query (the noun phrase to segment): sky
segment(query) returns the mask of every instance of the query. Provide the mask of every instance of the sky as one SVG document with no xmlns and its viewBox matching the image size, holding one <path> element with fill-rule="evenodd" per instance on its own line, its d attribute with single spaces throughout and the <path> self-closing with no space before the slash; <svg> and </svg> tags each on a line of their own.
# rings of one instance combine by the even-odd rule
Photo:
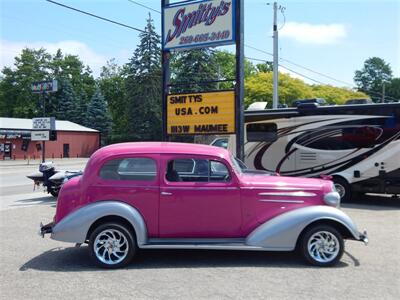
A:
<svg viewBox="0 0 400 300">
<path fill-rule="evenodd" d="M 284 8 L 284 15 L 279 12 L 279 50 L 280 64 L 287 68 L 281 70 L 310 83 L 320 83 L 349 87 L 354 86 L 353 78 L 355 71 L 362 68 L 365 60 L 375 56 L 383 58 L 392 67 L 394 77 L 400 77 L 400 0 L 352 0 L 348 1 L 324 0 L 295 1 L 288 0 L 278 2 Z M 78 55 L 84 63 L 90 66 L 95 76 L 99 75 L 101 68 L 109 60 L 113 58 L 120 64 L 127 63 L 139 41 L 139 32 L 96 19 L 64 8 L 42 0 L 0 0 L 0 68 L 13 65 L 14 59 L 24 47 L 35 48 L 43 47 L 53 54 L 59 47 L 65 53 Z M 245 22 L 245 45 L 245 56 L 259 59 L 272 60 L 272 55 L 249 48 L 253 47 L 272 53 L 272 32 L 273 14 L 272 5 L 268 5 L 268 0 L 244 0 Z M 149 10 L 127 0 L 54 0 L 61 3 L 138 28 L 144 29 Z M 161 5 L 159 0 L 134 0 L 159 11 Z M 158 32 L 161 32 L 161 14 L 150 10 Z M 233 45 L 219 48 L 234 52 Z"/>
</svg>

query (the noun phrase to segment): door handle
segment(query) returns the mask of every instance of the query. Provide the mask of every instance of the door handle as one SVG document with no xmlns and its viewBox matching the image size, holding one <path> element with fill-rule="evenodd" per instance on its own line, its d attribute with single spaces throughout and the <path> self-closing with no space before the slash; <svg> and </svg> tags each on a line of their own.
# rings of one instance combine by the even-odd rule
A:
<svg viewBox="0 0 400 300">
<path fill-rule="evenodd" d="M 161 192 L 161 195 L 166 196 L 170 196 L 173 194 L 169 192 Z"/>
</svg>

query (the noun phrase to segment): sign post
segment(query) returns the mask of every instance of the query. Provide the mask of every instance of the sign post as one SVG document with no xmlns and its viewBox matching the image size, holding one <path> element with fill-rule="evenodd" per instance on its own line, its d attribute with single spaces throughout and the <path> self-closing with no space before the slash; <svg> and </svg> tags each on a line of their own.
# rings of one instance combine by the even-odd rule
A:
<svg viewBox="0 0 400 300">
<path fill-rule="evenodd" d="M 47 81 L 33 82 L 31 85 L 31 89 L 32 93 L 42 94 L 43 118 L 36 118 L 36 124 L 35 121 L 35 117 L 33 120 L 33 129 L 49 129 L 47 128 L 40 128 L 46 125 L 43 124 L 48 121 L 49 122 L 48 126 L 50 127 L 51 125 L 50 123 L 52 119 L 53 128 L 50 130 L 55 130 L 55 119 L 53 118 L 45 118 L 46 113 L 45 106 L 45 102 L 46 93 L 58 92 L 58 80 L 50 80 L 52 81 Z M 50 139 L 48 138 L 46 139 L 46 135 L 40 135 L 36 136 L 32 135 L 30 140 L 34 140 L 32 138 L 42 138 L 36 141 L 42 140 L 42 162 L 45 162 L 45 141 Z M 45 122 L 41 125 L 40 122 Z M 36 125 L 39 128 L 35 128 Z M 47 136 L 49 137 L 50 133 Z"/>
<path fill-rule="evenodd" d="M 165 49 L 163 41 L 162 44 L 162 99 L 162 141 L 168 141 L 167 128 L 167 121 L 166 123 L 167 115 L 167 96 L 169 92 L 170 69 L 170 62 L 169 64 L 170 57 L 170 51 Z M 164 33 L 165 27 L 164 20 L 164 12 L 163 8 L 169 5 L 169 0 L 162 0 L 162 36 Z"/>
<path fill-rule="evenodd" d="M 236 0 L 236 67 L 236 109 L 236 155 L 240 160 L 244 161 L 244 10 L 244 0 Z"/>
<path fill-rule="evenodd" d="M 177 2 L 170 4 L 170 0 L 162 0 L 162 35 L 163 101 L 162 106 L 163 110 L 163 140 L 167 140 L 169 135 L 186 134 L 236 134 L 236 156 L 243 160 L 244 152 L 244 115 L 243 111 L 244 85 L 244 25 L 243 0 L 199 0 Z M 191 93 L 176 95 L 169 95 L 169 81 L 170 77 L 169 60 L 171 51 L 176 51 L 218 46 L 236 43 L 236 74 L 234 91 L 217 91 L 213 93 Z M 207 106 L 211 115 L 203 114 Z M 220 119 L 225 112 L 226 119 Z"/>
</svg>

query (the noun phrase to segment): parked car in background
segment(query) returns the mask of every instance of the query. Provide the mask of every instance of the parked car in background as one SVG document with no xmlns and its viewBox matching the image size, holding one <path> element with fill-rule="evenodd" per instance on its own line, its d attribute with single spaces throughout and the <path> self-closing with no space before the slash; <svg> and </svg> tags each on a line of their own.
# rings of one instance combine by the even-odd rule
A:
<svg viewBox="0 0 400 300">
<path fill-rule="evenodd" d="M 340 198 L 332 182 L 328 180 L 283 177 L 265 172 L 244 172 L 242 164 L 225 149 L 206 145 L 158 142 L 160 143 L 128 143 L 111 145 L 100 149 L 92 155 L 82 176 L 73 178 L 62 186 L 58 200 L 54 222 L 40 227 L 41 236 L 50 233 L 52 239 L 79 244 L 88 243 L 90 256 L 100 267 L 111 268 L 122 267 L 130 262 L 139 249 L 208 249 L 274 251 L 291 251 L 298 249 L 307 262 L 320 266 L 331 266 L 339 261 L 344 251 L 344 238 L 367 242 L 367 234 L 359 232 L 350 217 L 339 209 Z"/>
<path fill-rule="evenodd" d="M 312 98 L 308 99 L 299 99 L 292 102 L 292 107 L 298 107 L 302 105 L 309 104 L 314 104 L 319 106 L 323 106 L 328 105 L 327 101 L 325 99 L 321 98 Z"/>
<path fill-rule="evenodd" d="M 219 138 L 215 138 L 210 144 L 210 145 L 223 148 L 226 149 L 227 149 L 228 145 L 229 137 L 217 137 Z"/>
<path fill-rule="evenodd" d="M 361 98 L 357 99 L 350 99 L 345 102 L 345 105 L 349 105 L 366 104 L 371 104 L 375 103 L 370 99 L 368 98 Z"/>
</svg>

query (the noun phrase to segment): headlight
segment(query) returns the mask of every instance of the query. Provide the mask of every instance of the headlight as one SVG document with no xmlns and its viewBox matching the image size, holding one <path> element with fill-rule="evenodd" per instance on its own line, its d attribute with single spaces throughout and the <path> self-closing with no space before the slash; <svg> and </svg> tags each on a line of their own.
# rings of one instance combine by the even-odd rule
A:
<svg viewBox="0 0 400 300">
<path fill-rule="evenodd" d="M 333 191 L 324 195 L 324 200 L 326 204 L 331 206 L 338 207 L 340 206 L 340 196 L 338 192 L 334 191 Z"/>
</svg>

